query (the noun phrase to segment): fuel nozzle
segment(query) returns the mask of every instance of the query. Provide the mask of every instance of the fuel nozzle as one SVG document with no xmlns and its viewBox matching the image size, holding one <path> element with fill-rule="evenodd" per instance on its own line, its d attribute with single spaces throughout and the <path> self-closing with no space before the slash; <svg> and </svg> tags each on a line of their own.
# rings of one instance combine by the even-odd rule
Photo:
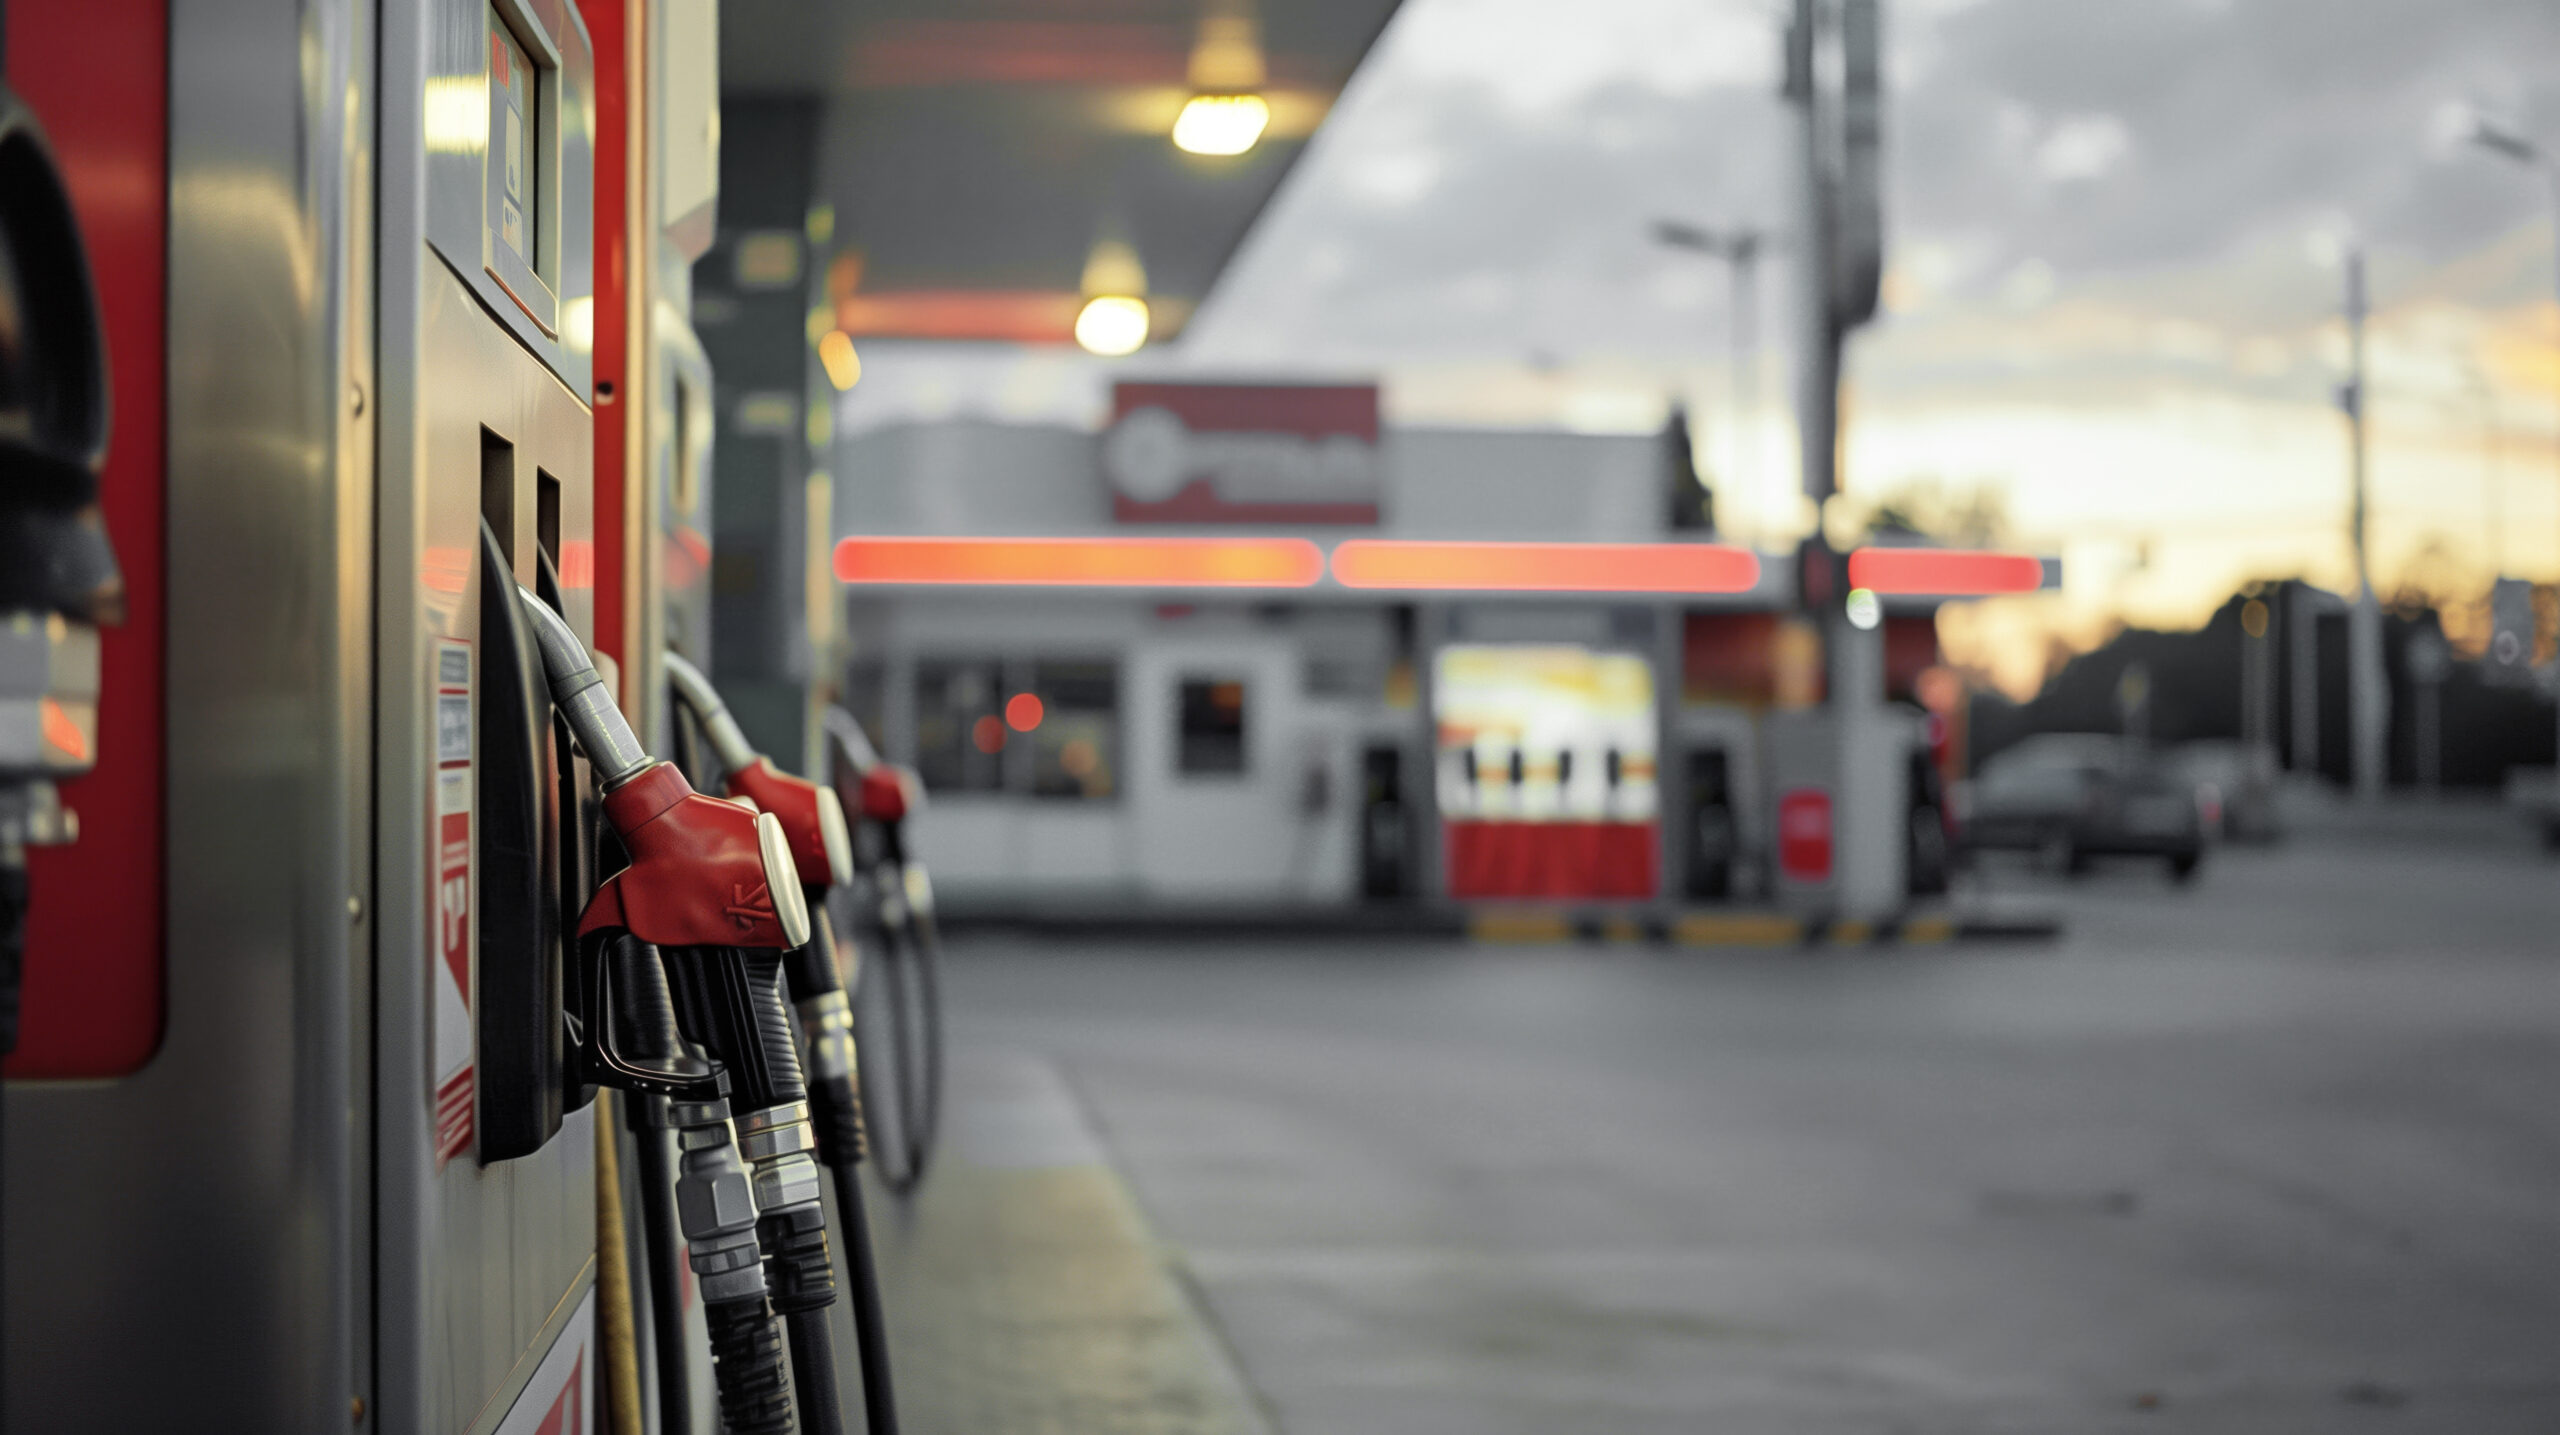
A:
<svg viewBox="0 0 2560 1435">
<path fill-rule="evenodd" d="M 860 1355 L 866 1428 L 874 1435 L 895 1435 L 897 1425 L 886 1336 L 856 1168 L 868 1153 L 858 1086 L 853 1013 L 824 915 L 829 891 L 857 879 L 855 854 L 842 800 L 833 788 L 785 773 L 754 749 L 706 676 L 679 655 L 669 652 L 665 661 L 676 698 L 693 716 L 720 769 L 724 790 L 780 822 L 809 904 L 818 911 L 807 943 L 784 954 L 781 962 L 808 1046 L 807 1071 L 790 1062 L 785 1083 L 775 1090 L 777 1119 L 768 1130 L 751 1116 L 740 1123 L 741 1140 L 753 1157 L 764 1141 L 807 1161 L 801 1133 L 814 1132 L 816 1155 L 834 1177 Z M 777 1307 L 789 1311 L 791 1276 L 782 1273 L 793 1252 L 805 1253 L 803 1271 L 826 1282 L 806 1295 L 813 1308 L 834 1299 L 833 1275 L 826 1264 L 821 1206 L 812 1188 L 805 1225 L 786 1225 L 770 1216 L 760 1232 L 769 1252 Z M 795 1372 L 820 1370 L 822 1346 L 801 1360 L 803 1325 L 792 1325 Z M 823 1417 L 811 1407 L 833 1407 L 823 1398 L 804 1402 L 804 1418 L 813 1424 Z M 768 1069 L 780 1078 L 786 1067 L 778 1058 Z"/>
<path fill-rule="evenodd" d="M 605 788 L 604 814 L 630 855 L 630 864 L 601 883 L 578 922 L 581 951 L 623 955 L 600 966 L 596 989 L 627 996 L 591 1018 L 585 1040 L 605 1067 L 642 1086 L 685 1065 L 688 1037 L 719 1066 L 728 1096 L 699 1085 L 666 1090 L 668 1119 L 683 1152 L 677 1201 L 709 1311 L 724 1419 L 733 1432 L 783 1435 L 793 1424 L 771 1311 L 806 1308 L 812 1281 L 799 1207 L 817 1205 L 815 1165 L 799 1154 L 800 1180 L 786 1149 L 791 1121 L 775 1107 L 805 1107 L 780 986 L 780 953 L 809 941 L 809 912 L 778 818 L 694 792 L 679 770 L 643 751 L 577 636 L 547 605 L 520 589 L 521 605 L 534 629 L 554 699 Z M 618 1018 L 636 1018 L 633 1040 L 618 1066 L 605 1062 Z M 655 948 L 659 960 L 647 966 L 628 958 L 629 943 Z M 815 1237 L 818 1270 L 827 1270 L 822 1217 Z M 801 1150 L 814 1143 L 801 1120 Z M 666 995 L 649 985 L 653 966 Z"/>
<path fill-rule="evenodd" d="M 823 917 L 828 890 L 854 880 L 854 860 L 850 829 L 835 790 L 783 772 L 752 746 L 707 677 L 680 655 L 669 651 L 664 660 L 677 700 L 693 715 L 721 769 L 723 787 L 732 798 L 744 798 L 779 822 L 806 900 L 815 913 L 809 940 L 783 956 L 790 995 L 809 1049 L 809 1078 L 819 1090 L 813 1113 L 820 1157 L 829 1167 L 861 1159 L 865 1145 L 856 1081 L 852 1012 Z"/>
<path fill-rule="evenodd" d="M 833 789 L 783 772 L 752 745 L 706 676 L 683 656 L 671 651 L 664 656 L 670 682 L 679 701 L 693 714 L 719 765 L 723 788 L 732 798 L 744 798 L 781 819 L 794 863 L 810 896 L 821 897 L 827 888 L 850 881 L 854 874 L 850 829 L 841 803 Z"/>
</svg>

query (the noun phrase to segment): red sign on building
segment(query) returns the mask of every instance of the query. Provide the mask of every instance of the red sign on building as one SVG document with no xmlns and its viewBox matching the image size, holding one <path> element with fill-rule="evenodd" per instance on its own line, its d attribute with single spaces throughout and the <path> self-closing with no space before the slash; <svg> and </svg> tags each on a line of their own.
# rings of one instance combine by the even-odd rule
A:
<svg viewBox="0 0 2560 1435">
<path fill-rule="evenodd" d="M 1382 485 L 1378 393 L 1376 385 L 1275 385 L 1134 383 L 1115 385 L 1112 425 L 1105 435 L 1101 464 L 1112 491 L 1114 516 L 1122 522 L 1362 525 L 1377 523 Z"/>
</svg>

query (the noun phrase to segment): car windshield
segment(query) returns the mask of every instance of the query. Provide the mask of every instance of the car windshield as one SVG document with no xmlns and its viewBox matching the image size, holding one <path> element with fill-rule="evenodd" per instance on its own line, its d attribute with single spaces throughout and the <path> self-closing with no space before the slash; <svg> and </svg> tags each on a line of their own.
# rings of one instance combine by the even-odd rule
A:
<svg viewBox="0 0 2560 1435">
<path fill-rule="evenodd" d="M 2023 759 L 1991 765 L 1980 780 L 1980 793 L 1987 800 L 2023 802 L 2075 802 L 2089 781 L 2098 775 L 2097 769 L 2084 763 L 2069 763 Z"/>
</svg>

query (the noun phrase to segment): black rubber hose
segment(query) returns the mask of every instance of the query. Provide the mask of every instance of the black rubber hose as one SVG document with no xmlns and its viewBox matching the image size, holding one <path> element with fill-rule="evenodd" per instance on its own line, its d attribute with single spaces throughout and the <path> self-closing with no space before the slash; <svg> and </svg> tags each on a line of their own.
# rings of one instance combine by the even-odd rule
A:
<svg viewBox="0 0 2560 1435">
<path fill-rule="evenodd" d="M 846 1254 L 857 1353 L 861 1368 L 865 1419 L 869 1435 L 895 1435 L 897 1423 L 883 1310 L 858 1171 L 866 1146 L 863 1112 L 853 1070 L 842 1060 L 830 1062 L 822 1054 L 810 1081 L 812 1114 L 820 1160 L 829 1168 L 837 1191 L 840 1243 Z M 841 990 L 830 922 L 816 923 L 811 942 L 786 958 L 795 1001 Z"/>
<path fill-rule="evenodd" d="M 856 1164 L 848 1162 L 831 1167 L 838 1198 L 838 1209 L 847 1261 L 854 1330 L 863 1380 L 864 1414 L 869 1435 L 896 1435 L 897 1419 L 885 1325 L 875 1260 Z"/>
<path fill-rule="evenodd" d="M 841 1435 L 843 1407 L 832 1328 L 824 1309 L 797 1314 L 786 1318 L 796 1398 L 804 1429 Z"/>
<path fill-rule="evenodd" d="M 917 1050 L 915 1077 L 908 1085 L 908 1160 L 911 1183 L 922 1180 L 930 1161 L 937 1136 L 943 1072 L 942 1027 L 939 998 L 940 943 L 937 918 L 929 901 L 916 903 L 908 881 L 909 869 L 902 855 L 898 869 L 907 920 L 905 946 L 911 965 Z"/>
<path fill-rule="evenodd" d="M 860 1163 L 868 1154 L 868 1138 L 851 1063 L 849 1039 L 840 1050 L 831 1050 L 814 1028 L 806 1034 L 812 1046 L 804 1063 L 819 1163 L 831 1168 Z M 826 906 L 822 896 L 810 903 L 821 918 L 813 924 L 811 941 L 786 954 L 785 965 L 792 1001 L 805 1015 L 819 999 L 843 992 L 831 919 L 825 916 Z"/>
<path fill-rule="evenodd" d="M 783 986 L 781 953 L 762 949 L 700 948 L 670 953 L 671 984 L 682 1024 L 730 1072 L 735 1110 L 750 1114 L 807 1101 L 807 1091 Z M 802 1330 L 803 1325 L 823 1325 L 836 1294 L 822 1204 L 814 1200 L 760 1212 L 755 1226 L 772 1307 L 790 1323 L 792 1349 L 832 1355 L 832 1340 L 824 1330 Z M 820 1391 L 835 1389 L 833 1366 L 800 1374 L 800 1410 L 811 1435 L 836 1435 L 841 1429 L 841 1406 L 820 1401 Z"/>
<path fill-rule="evenodd" d="M 663 1104 L 662 1098 L 638 1095 L 628 1101 L 629 1125 L 637 1150 L 655 1371 L 661 1435 L 692 1435 L 692 1397 L 683 1300 L 686 1257 L 674 1200 L 675 1166 L 670 1133 L 644 1111 Z"/>
<path fill-rule="evenodd" d="M 676 1162 L 662 1096 L 636 1094 L 625 1106 L 637 1149 L 661 1435 L 692 1435 L 692 1404 L 688 1342 L 683 1303 L 686 1251 L 675 1201 Z M 626 933 L 614 939 L 607 953 L 618 1009 L 600 1016 L 621 1025 L 617 1034 L 624 1050 L 643 1062 L 669 1063 L 682 1049 L 664 968 L 655 949 Z"/>
<path fill-rule="evenodd" d="M 752 1006 L 756 1038 L 761 1046 L 760 1078 L 763 1091 L 750 1093 L 747 1110 L 807 1101 L 807 1088 L 783 983 L 780 954 L 752 950 L 743 954 L 748 996 Z"/>
<path fill-rule="evenodd" d="M 872 908 L 878 949 L 866 977 L 871 1003 L 887 1026 L 889 1062 L 886 1077 L 872 1084 L 869 1098 L 875 1115 L 883 1103 L 892 1108 L 876 1139 L 887 1150 L 875 1169 L 892 1193 L 905 1197 L 919 1184 L 930 1161 L 938 1123 L 942 1056 L 937 972 L 938 934 L 932 914 L 910 900 L 902 843 L 893 824 L 883 831 L 888 855 L 874 870 L 873 879 L 891 891 L 903 920 L 889 921 L 879 901 Z"/>
<path fill-rule="evenodd" d="M 706 1308 L 723 1425 L 728 1435 L 797 1435 L 789 1386 L 784 1373 L 784 1351 L 765 1300 L 711 1302 Z"/>
</svg>

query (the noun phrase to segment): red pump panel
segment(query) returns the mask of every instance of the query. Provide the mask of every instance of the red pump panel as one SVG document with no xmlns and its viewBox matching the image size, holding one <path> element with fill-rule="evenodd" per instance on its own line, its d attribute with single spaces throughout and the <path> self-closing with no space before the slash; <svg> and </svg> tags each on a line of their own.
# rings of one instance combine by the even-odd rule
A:
<svg viewBox="0 0 2560 1435">
<path fill-rule="evenodd" d="M 1796 788 L 1781 795 L 1778 805 L 1779 866 L 1786 879 L 1802 883 L 1818 883 L 1830 880 L 1833 868 L 1833 805 L 1829 792 L 1816 788 Z"/>
<path fill-rule="evenodd" d="M 164 1010 L 164 593 L 168 18 L 165 0 L 86 0 L 82 3 L 22 3 L 6 7 L 8 84 L 34 109 L 55 148 L 88 250 L 103 315 L 112 396 L 110 443 L 101 504 L 127 586 L 128 618 L 103 638 L 99 767 L 61 790 L 82 823 L 77 844 L 30 852 L 32 882 L 20 1043 L 5 1067 L 8 1077 L 102 1078 L 129 1074 L 147 1063 L 161 1041 Z"/>
<path fill-rule="evenodd" d="M 626 526 L 636 496 L 628 465 L 627 412 L 633 401 L 628 373 L 630 256 L 628 119 L 630 24 L 635 7 L 618 0 L 579 0 L 578 7 L 593 46 L 596 125 L 593 154 L 594 224 L 593 470 L 594 646 L 631 668 L 625 633 L 629 553 Z"/>
</svg>

